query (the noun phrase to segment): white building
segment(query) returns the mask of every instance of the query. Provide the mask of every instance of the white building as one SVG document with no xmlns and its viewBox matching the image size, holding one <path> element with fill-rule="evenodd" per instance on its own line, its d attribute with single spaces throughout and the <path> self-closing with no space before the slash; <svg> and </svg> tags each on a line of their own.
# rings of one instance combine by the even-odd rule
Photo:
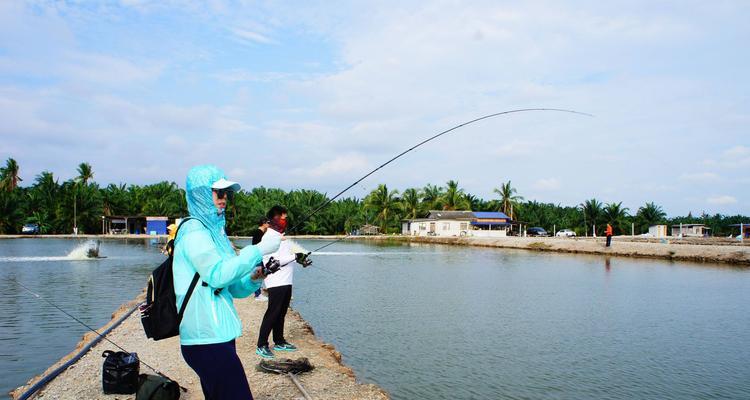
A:
<svg viewBox="0 0 750 400">
<path fill-rule="evenodd" d="M 667 237 L 668 234 L 667 229 L 667 225 L 653 225 L 649 227 L 649 231 L 648 233 L 650 237 L 661 238 Z"/>
<path fill-rule="evenodd" d="M 711 229 L 703 224 L 680 224 L 678 225 L 672 225 L 672 236 L 678 237 L 706 237 L 709 235 L 708 230 Z"/>
<path fill-rule="evenodd" d="M 402 234 L 416 236 L 436 236 L 449 237 L 453 236 L 502 237 L 507 236 L 507 230 L 510 226 L 510 218 L 502 212 L 444 211 L 436 211 L 431 211 L 426 218 L 407 220 L 402 223 Z"/>
</svg>

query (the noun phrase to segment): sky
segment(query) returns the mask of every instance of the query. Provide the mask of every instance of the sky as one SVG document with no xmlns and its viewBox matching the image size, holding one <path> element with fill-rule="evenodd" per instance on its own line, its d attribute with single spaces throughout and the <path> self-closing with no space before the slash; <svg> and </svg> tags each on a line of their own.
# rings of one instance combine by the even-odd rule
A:
<svg viewBox="0 0 750 400">
<path fill-rule="evenodd" d="M 554 112 L 527 112 L 492 118 L 459 129 L 412 152 L 368 178 L 345 195 L 362 198 L 380 183 L 399 190 L 456 180 L 465 191 L 486 199 L 497 198 L 493 190 L 509 179 L 524 199 L 573 206 L 593 197 L 604 202 L 621 202 L 633 213 L 646 202 L 656 202 L 671 216 L 692 213 L 750 214 L 750 24 L 750 1 L 488 1 L 266 2 L 217 0 L 25 1 L 0 1 L 0 163 L 12 157 L 20 164 L 21 185 L 30 185 L 41 171 L 50 171 L 62 181 L 75 176 L 78 163 L 89 162 L 96 182 L 105 187 L 109 183 L 148 184 L 168 179 L 183 187 L 188 169 L 196 164 L 215 163 L 246 189 L 258 186 L 315 189 L 332 195 L 396 154 L 441 131 L 483 115 L 520 108 L 563 108 L 589 113 L 594 117 Z"/>
</svg>

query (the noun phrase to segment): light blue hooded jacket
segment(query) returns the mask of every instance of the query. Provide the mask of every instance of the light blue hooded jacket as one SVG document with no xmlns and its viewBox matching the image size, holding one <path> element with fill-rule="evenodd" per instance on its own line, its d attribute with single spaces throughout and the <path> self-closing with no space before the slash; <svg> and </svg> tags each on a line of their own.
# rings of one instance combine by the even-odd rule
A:
<svg viewBox="0 0 750 400">
<path fill-rule="evenodd" d="M 181 306 L 193 277 L 196 272 L 200 273 L 200 278 L 188 303 L 180 327 L 180 341 L 182 345 L 196 345 L 221 343 L 233 340 L 241 335 L 241 323 L 233 303 L 233 298 L 243 298 L 248 296 L 260 287 L 262 280 L 252 281 L 250 276 L 255 267 L 262 259 L 262 255 L 256 246 L 248 246 L 242 249 L 238 256 L 225 233 L 225 216 L 217 214 L 217 209 L 213 202 L 211 185 L 218 180 L 225 177 L 223 171 L 214 166 L 205 165 L 192 168 L 188 173 L 186 185 L 186 198 L 190 216 L 197 219 L 188 220 L 181 226 L 176 237 L 173 264 L 174 285 L 178 310 Z M 216 288 L 224 288 L 219 294 L 213 294 Z M 202 286 L 203 281 L 209 286 Z"/>
</svg>

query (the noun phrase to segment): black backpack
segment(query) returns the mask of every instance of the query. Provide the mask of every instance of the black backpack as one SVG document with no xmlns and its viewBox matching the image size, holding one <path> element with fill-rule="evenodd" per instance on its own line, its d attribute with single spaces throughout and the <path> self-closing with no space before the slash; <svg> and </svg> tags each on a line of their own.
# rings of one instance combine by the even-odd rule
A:
<svg viewBox="0 0 750 400">
<path fill-rule="evenodd" d="M 138 400 L 176 400 L 180 398 L 180 387 L 176 382 L 162 376 L 143 374 L 141 374 L 139 378 L 139 384 L 135 399 Z"/>
<path fill-rule="evenodd" d="M 186 307 L 200 276 L 196 271 L 180 309 L 178 313 L 176 306 L 176 298 L 173 279 L 173 257 L 174 243 L 177 239 L 179 228 L 187 221 L 194 218 L 186 218 L 178 225 L 174 241 L 167 243 L 169 256 L 161 265 L 154 270 L 149 278 L 145 305 L 141 305 L 141 320 L 146 336 L 157 341 L 179 335 L 179 327 Z"/>
<path fill-rule="evenodd" d="M 102 380 L 103 390 L 105 394 L 135 394 L 138 386 L 139 368 L 139 361 L 136 353 L 129 353 L 120 351 L 116 352 L 109 350 L 105 350 L 101 356 L 105 358 L 102 371 Z"/>
</svg>

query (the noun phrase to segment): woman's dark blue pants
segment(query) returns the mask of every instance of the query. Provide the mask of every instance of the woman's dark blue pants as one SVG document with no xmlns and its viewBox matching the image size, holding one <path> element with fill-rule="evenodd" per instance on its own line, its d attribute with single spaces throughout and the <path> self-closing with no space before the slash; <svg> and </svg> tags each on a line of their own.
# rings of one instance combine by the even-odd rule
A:
<svg viewBox="0 0 750 400">
<path fill-rule="evenodd" d="M 253 399 L 252 395 L 243 366 L 236 352 L 235 340 L 223 343 L 202 345 L 182 345 L 181 350 L 184 359 L 199 377 L 205 400 L 242 400 Z"/>
</svg>

